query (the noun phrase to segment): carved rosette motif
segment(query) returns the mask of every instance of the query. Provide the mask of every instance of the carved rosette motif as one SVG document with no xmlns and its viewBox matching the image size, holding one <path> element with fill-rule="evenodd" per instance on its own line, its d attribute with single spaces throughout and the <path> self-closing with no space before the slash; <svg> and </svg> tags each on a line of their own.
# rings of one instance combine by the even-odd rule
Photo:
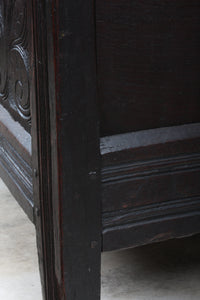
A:
<svg viewBox="0 0 200 300">
<path fill-rule="evenodd" d="M 30 17 L 28 17 L 28 5 L 26 0 L 1 0 L 0 3 L 0 103 L 10 112 L 12 116 L 22 124 L 26 130 L 30 131 L 31 118 L 30 107 L 30 90 L 32 57 L 31 53 L 32 49 Z"/>
</svg>

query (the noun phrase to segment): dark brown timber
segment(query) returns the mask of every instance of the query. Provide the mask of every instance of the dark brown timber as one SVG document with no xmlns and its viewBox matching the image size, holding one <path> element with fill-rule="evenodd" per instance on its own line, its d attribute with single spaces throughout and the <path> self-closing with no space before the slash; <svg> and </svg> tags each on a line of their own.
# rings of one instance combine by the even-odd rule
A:
<svg viewBox="0 0 200 300">
<path fill-rule="evenodd" d="M 192 235 L 200 232 L 200 38 L 200 2 L 196 0 L 96 0 L 45 0 L 0 0 L 0 174 L 14 196 L 36 227 L 38 253 L 43 295 L 44 300 L 100 300 L 100 270 L 101 252 L 138 246 L 168 239 Z"/>
<path fill-rule="evenodd" d="M 100 298 L 100 271 L 101 237 L 100 175 L 99 157 L 100 153 L 98 131 L 99 133 L 96 100 L 96 72 L 95 67 L 96 63 L 95 56 L 94 7 L 92 1 L 71 1 L 66 4 L 64 1 L 49 1 L 45 4 L 40 1 L 35 1 L 33 5 L 36 58 L 36 100 L 33 106 L 34 119 L 32 129 L 33 138 L 34 168 L 37 174 L 34 179 L 34 194 L 36 202 L 36 218 L 37 236 L 43 287 L 44 299 L 94 300 Z"/>
</svg>

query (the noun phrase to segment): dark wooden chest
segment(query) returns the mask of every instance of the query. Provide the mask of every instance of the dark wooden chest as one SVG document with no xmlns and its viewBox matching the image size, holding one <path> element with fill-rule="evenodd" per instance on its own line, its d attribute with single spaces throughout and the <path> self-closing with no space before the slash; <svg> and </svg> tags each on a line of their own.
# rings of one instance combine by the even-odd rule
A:
<svg viewBox="0 0 200 300">
<path fill-rule="evenodd" d="M 70 1 L 58 0 L 36 1 L 14 0 L 0 0 L 0 174 L 14 196 L 36 227 L 39 260 L 44 300 L 98 300 L 100 296 L 100 262 L 101 252 L 137 246 L 173 238 L 187 236 L 200 232 L 200 34 L 200 3 L 196 0 L 78 0 Z"/>
</svg>

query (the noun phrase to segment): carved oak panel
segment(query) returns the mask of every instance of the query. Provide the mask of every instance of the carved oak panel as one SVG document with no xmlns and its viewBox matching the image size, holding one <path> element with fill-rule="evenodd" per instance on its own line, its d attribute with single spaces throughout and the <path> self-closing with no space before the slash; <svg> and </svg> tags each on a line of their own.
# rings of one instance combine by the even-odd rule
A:
<svg viewBox="0 0 200 300">
<path fill-rule="evenodd" d="M 31 10 L 30 1 L 20 0 L 1 0 L 0 3 L 0 102 L 9 112 L 15 120 L 19 121 L 24 128 L 30 133 L 31 120 L 30 102 L 33 62 L 32 37 Z"/>
</svg>

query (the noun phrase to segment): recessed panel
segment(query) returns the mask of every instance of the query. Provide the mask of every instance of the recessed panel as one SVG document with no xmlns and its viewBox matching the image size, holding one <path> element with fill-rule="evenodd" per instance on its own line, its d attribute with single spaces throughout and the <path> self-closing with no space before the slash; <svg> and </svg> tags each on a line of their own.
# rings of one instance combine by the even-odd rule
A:
<svg viewBox="0 0 200 300">
<path fill-rule="evenodd" d="M 146 0 L 142 1 L 138 0 L 97 0 L 96 12 L 97 50 L 98 96 L 99 101 L 102 136 L 128 132 L 191 123 L 200 121 L 200 3 L 196 0 Z"/>
</svg>

